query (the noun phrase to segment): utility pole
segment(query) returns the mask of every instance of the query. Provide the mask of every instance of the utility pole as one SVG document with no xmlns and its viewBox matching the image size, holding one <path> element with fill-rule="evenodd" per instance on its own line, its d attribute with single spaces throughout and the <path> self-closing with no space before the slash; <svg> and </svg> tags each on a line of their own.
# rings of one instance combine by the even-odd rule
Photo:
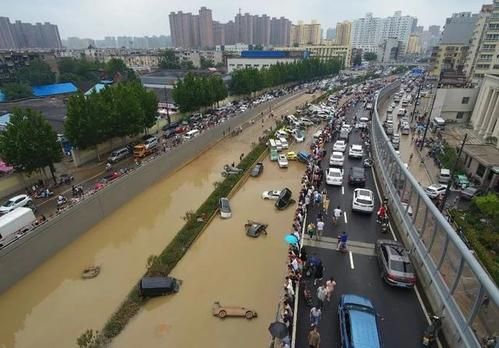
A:
<svg viewBox="0 0 499 348">
<path fill-rule="evenodd" d="M 439 206 L 440 211 L 443 211 L 445 204 L 447 200 L 450 189 L 453 185 L 454 181 L 454 174 L 456 170 L 464 147 L 467 139 L 468 134 L 466 133 L 459 149 L 456 160 L 450 173 L 451 177 L 446 189 L 444 196 L 441 203 L 440 208 Z"/>
<path fill-rule="evenodd" d="M 167 116 L 168 125 L 172 124 L 171 123 L 170 114 L 169 115 L 168 99 L 167 88 L 165 84 L 165 102 L 166 106 Z"/>
<path fill-rule="evenodd" d="M 423 83 L 424 85 L 425 80 L 425 76 L 423 76 L 423 79 L 420 84 L 418 88 L 418 90 L 416 98 L 414 102 L 414 106 L 411 117 L 411 123 L 413 122 L 416 109 L 418 101 L 419 101 L 420 97 L 420 93 Z"/>
<path fill-rule="evenodd" d="M 439 81 L 437 82 L 435 90 L 434 97 L 433 95 L 432 105 L 427 115 L 428 119 L 427 120 L 423 137 L 420 148 L 420 151 L 422 151 L 424 146 L 424 144 L 426 137 L 427 133 L 431 118 L 431 114 L 434 106 L 437 94 Z"/>
</svg>

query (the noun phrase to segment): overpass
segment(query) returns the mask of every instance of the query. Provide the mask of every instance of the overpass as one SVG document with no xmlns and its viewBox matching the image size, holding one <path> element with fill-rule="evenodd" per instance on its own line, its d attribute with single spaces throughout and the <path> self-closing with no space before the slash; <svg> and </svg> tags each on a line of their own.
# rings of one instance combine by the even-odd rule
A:
<svg viewBox="0 0 499 348">
<path fill-rule="evenodd" d="M 372 122 L 372 154 L 375 164 L 374 168 L 384 196 L 389 198 L 389 206 L 394 224 L 406 246 L 410 250 L 418 275 L 420 289 L 424 291 L 435 314 L 443 317 L 443 332 L 450 347 L 481 347 L 481 339 L 499 333 L 499 290 L 473 254 L 467 247 L 447 220 L 427 196 L 422 188 L 397 155 L 384 131 L 378 112 L 378 107 L 392 94 L 399 90 L 400 82 L 396 82 L 383 88 L 376 97 L 375 112 Z M 413 215 L 407 214 L 410 207 Z"/>
</svg>

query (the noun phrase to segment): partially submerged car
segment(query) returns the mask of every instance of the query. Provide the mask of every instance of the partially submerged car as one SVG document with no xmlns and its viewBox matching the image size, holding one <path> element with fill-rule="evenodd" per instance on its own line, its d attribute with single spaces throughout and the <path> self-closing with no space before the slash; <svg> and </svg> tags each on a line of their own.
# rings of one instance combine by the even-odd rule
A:
<svg viewBox="0 0 499 348">
<path fill-rule="evenodd" d="M 259 176 L 263 171 L 264 167 L 263 163 L 261 162 L 257 162 L 255 166 L 252 169 L 250 173 L 250 176 L 255 177 Z"/>
<path fill-rule="evenodd" d="M 277 200 L 276 199 L 275 207 L 280 210 L 282 210 L 286 208 L 290 205 L 295 203 L 295 200 L 291 198 L 292 194 L 291 190 L 287 189 L 289 188 L 284 188 L 281 192 Z"/>
<path fill-rule="evenodd" d="M 297 160 L 297 156 L 296 152 L 292 151 L 291 151 L 287 153 L 287 159 L 290 160 Z"/>
<path fill-rule="evenodd" d="M 245 307 L 239 306 L 222 306 L 219 301 L 215 301 L 212 310 L 213 315 L 218 317 L 222 319 L 226 317 L 243 317 L 247 319 L 252 319 L 257 317 L 257 312 L 251 309 Z"/>
<path fill-rule="evenodd" d="M 139 282 L 138 287 L 139 295 L 142 297 L 149 297 L 162 296 L 168 294 L 177 293 L 180 288 L 181 282 L 175 278 L 167 276 L 160 276 L 156 277 L 143 277 Z"/>
<path fill-rule="evenodd" d="M 268 191 L 264 191 L 262 194 L 262 199 L 267 200 L 276 200 L 279 198 L 281 191 L 277 190 L 270 190 Z"/>
<path fill-rule="evenodd" d="M 225 197 L 223 197 L 219 199 L 219 210 L 221 218 L 227 219 L 225 218 L 231 218 L 232 214 L 231 212 L 231 208 L 229 203 L 229 199 Z"/>
<path fill-rule="evenodd" d="M 311 158 L 311 154 L 310 154 L 307 152 L 302 151 L 298 153 L 297 157 L 298 161 L 303 163 L 308 164 Z"/>
<path fill-rule="evenodd" d="M 267 233 L 266 229 L 268 226 L 268 224 L 265 224 L 249 220 L 248 221 L 244 226 L 245 226 L 246 234 L 251 237 L 255 238 L 259 237 L 262 233 L 266 235 Z"/>
</svg>

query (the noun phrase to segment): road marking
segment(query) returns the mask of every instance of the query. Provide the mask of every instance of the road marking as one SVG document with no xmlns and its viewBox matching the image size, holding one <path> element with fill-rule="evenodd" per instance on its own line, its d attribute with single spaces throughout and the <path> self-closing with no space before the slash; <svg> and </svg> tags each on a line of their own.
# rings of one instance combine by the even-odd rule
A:
<svg viewBox="0 0 499 348">
<path fill-rule="evenodd" d="M 375 256 L 375 247 L 373 243 L 368 243 L 352 241 L 348 241 L 348 248 L 350 253 L 366 256 Z M 329 237 L 321 237 L 321 240 L 307 239 L 303 240 L 303 245 L 309 247 L 319 248 L 326 249 L 334 251 L 338 251 L 337 248 L 337 239 Z"/>
<path fill-rule="evenodd" d="M 350 265 L 352 270 L 353 269 L 355 268 L 354 265 L 353 259 L 353 255 L 352 251 L 349 251 Z"/>
<path fill-rule="evenodd" d="M 345 223 L 346 225 L 348 223 L 347 219 L 347 215 L 345 211 L 343 214 Z"/>
<path fill-rule="evenodd" d="M 342 186 L 342 195 L 344 195 L 344 186 Z"/>
</svg>

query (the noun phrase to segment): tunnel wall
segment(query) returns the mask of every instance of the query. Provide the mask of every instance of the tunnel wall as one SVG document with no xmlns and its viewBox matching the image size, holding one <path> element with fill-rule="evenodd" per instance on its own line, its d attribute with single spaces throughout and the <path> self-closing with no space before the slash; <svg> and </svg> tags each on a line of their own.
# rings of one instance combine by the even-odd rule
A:
<svg viewBox="0 0 499 348">
<path fill-rule="evenodd" d="M 152 160 L 145 163 L 128 174 L 118 179 L 86 199 L 40 226 L 17 241 L 0 250 L 0 294 L 37 267 L 43 262 L 87 231 L 105 217 L 166 175 L 173 173 L 215 144 L 232 130 L 258 115 L 259 113 L 268 111 L 270 106 L 276 107 L 303 93 L 299 92 L 262 104 L 226 121 L 222 124 L 206 131 L 190 141 Z"/>
</svg>

